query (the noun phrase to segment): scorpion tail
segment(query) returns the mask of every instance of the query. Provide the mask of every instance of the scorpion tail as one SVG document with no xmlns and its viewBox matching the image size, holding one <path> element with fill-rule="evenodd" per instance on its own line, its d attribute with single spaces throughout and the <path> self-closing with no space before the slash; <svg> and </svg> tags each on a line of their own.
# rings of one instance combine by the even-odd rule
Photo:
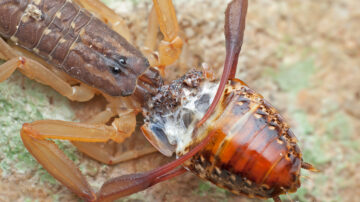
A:
<svg viewBox="0 0 360 202">
<path fill-rule="evenodd" d="M 218 89 L 214 98 L 214 99 L 209 108 L 201 120 L 197 124 L 198 127 L 202 125 L 210 116 L 215 109 L 222 96 L 225 86 L 229 79 L 233 79 L 235 77 L 238 60 L 238 57 L 240 53 L 243 42 L 243 39 L 245 27 L 245 23 L 248 4 L 248 0 L 233 0 L 228 6 L 225 15 L 225 27 L 226 49 L 226 55 L 224 67 L 223 72 Z"/>
</svg>

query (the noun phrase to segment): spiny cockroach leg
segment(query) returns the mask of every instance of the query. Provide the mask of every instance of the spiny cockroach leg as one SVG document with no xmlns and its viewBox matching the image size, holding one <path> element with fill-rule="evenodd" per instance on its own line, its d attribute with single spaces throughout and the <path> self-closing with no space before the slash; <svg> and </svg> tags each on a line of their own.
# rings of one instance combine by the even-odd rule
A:
<svg viewBox="0 0 360 202">
<path fill-rule="evenodd" d="M 302 161 L 301 166 L 301 168 L 314 172 L 321 172 L 319 170 L 314 167 L 314 166 L 309 163 Z"/>
<path fill-rule="evenodd" d="M 131 42 L 132 40 L 131 34 L 129 29 L 122 17 L 121 17 L 115 13 L 112 9 L 108 8 L 105 4 L 98 0 L 75 0 L 77 3 L 87 10 L 91 12 L 105 23 L 109 25 L 111 28 L 122 36 L 128 41 Z"/>
</svg>

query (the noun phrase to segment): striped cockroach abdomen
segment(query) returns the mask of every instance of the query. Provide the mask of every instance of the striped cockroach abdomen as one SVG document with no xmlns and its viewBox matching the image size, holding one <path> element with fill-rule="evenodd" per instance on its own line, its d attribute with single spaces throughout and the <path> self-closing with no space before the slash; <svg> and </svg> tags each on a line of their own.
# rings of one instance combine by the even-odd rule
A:
<svg viewBox="0 0 360 202">
<path fill-rule="evenodd" d="M 227 86 L 219 104 L 213 114 L 200 128 L 196 128 L 196 124 L 204 114 L 215 94 L 218 84 L 203 79 L 195 86 L 187 85 L 186 81 L 192 79 L 186 78 L 179 80 L 184 84 L 174 92 L 167 90 L 161 93 L 162 100 L 166 100 L 166 94 L 170 102 L 166 105 L 153 106 L 152 111 L 148 116 L 142 129 L 149 140 L 164 154 L 169 156 L 174 152 L 180 157 L 189 151 L 208 135 L 213 134 L 213 138 L 207 146 L 183 165 L 200 177 L 209 181 L 236 194 L 244 194 L 250 197 L 256 197 L 265 198 L 274 197 L 287 192 L 294 192 L 300 185 L 300 169 L 303 163 L 300 150 L 297 144 L 297 139 L 279 114 L 262 96 L 251 89 L 242 81 L 234 79 Z M 167 89 L 173 88 L 169 85 Z M 178 104 L 174 104 L 176 100 Z"/>
<path fill-rule="evenodd" d="M 101 21 L 88 12 L 71 1 L 67 0 L 4 0 L 0 2 L 0 36 L 20 46 L 41 57 L 45 60 L 54 65 L 74 78 L 79 80 L 112 96 L 127 96 L 133 94 L 138 77 L 149 67 L 149 63 L 140 52 L 130 44 L 122 37 Z"/>
<path fill-rule="evenodd" d="M 201 177 L 210 181 L 219 186 L 229 190 L 234 193 L 265 198 L 274 197 L 287 192 L 294 192 L 300 185 L 300 170 L 302 162 L 300 149 L 297 145 L 297 139 L 279 114 L 262 96 L 251 89 L 239 80 L 233 80 L 226 88 L 222 100 L 221 105 L 217 108 L 214 116 L 216 116 L 211 122 L 208 129 L 198 131 L 204 135 L 195 135 L 201 137 L 213 133 L 214 137 L 209 145 L 203 150 L 194 156 L 186 165 L 189 169 Z"/>
</svg>

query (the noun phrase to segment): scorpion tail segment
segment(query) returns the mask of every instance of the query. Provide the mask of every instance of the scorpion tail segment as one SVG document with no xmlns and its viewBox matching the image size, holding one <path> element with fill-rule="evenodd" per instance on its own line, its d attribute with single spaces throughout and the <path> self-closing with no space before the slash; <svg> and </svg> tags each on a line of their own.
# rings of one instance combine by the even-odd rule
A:
<svg viewBox="0 0 360 202">
<path fill-rule="evenodd" d="M 229 79 L 233 79 L 235 76 L 238 59 L 239 54 L 242 46 L 245 27 L 245 23 L 247 10 L 248 2 L 247 0 L 233 0 L 228 6 L 225 15 L 225 27 L 226 49 L 226 56 L 225 61 L 224 68 L 218 89 L 216 94 L 208 110 L 203 117 L 197 124 L 198 127 L 204 123 L 210 116 L 216 107 L 223 93 L 226 84 Z"/>
<path fill-rule="evenodd" d="M 121 176 L 108 181 L 105 183 L 97 194 L 98 201 L 109 201 L 141 191 L 149 187 L 158 183 L 174 177 L 184 173 L 187 171 L 183 168 L 175 169 L 189 159 L 202 149 L 208 144 L 211 139 L 213 135 L 209 135 L 190 151 L 176 160 L 151 171 L 144 173 L 138 173 Z"/>
<path fill-rule="evenodd" d="M 50 174 L 62 183 L 79 196 L 90 201 L 95 200 L 96 195 L 92 190 L 85 177 L 81 173 L 75 164 L 70 160 L 67 157 L 57 146 L 54 142 L 41 138 L 33 138 L 37 136 L 34 131 L 29 124 L 24 124 L 24 125 L 21 131 L 21 137 L 25 147 Z"/>
<path fill-rule="evenodd" d="M 248 2 L 247 0 L 233 0 L 229 5 L 226 11 L 225 25 L 225 29 L 226 45 L 227 55 L 226 60 L 230 60 L 229 68 L 231 68 L 229 79 L 231 79 L 235 77 L 238 58 L 243 42 L 244 33 Z"/>
<path fill-rule="evenodd" d="M 127 196 L 132 194 L 146 189 L 158 183 L 182 174 L 187 171 L 183 168 L 179 168 L 162 176 L 156 177 L 150 175 L 150 173 L 143 173 L 124 175 L 110 180 L 104 183 L 100 190 L 97 194 L 97 201 L 112 201 L 117 199 L 121 197 Z"/>
<path fill-rule="evenodd" d="M 145 189 L 151 186 L 151 181 L 148 177 L 147 173 L 136 173 L 138 174 L 133 174 L 125 175 L 118 177 L 112 179 L 105 182 L 97 194 L 97 197 L 98 201 L 112 201 L 117 199 L 121 197 L 127 196 Z"/>
<path fill-rule="evenodd" d="M 301 168 L 314 172 L 320 172 L 320 170 L 316 169 L 314 166 L 309 163 L 305 162 L 302 162 L 301 164 Z"/>
</svg>

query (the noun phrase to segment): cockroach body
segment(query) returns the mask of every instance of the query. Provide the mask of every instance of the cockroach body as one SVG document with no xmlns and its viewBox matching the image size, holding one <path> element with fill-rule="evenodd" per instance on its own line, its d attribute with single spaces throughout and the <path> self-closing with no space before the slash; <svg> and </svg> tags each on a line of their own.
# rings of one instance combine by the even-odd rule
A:
<svg viewBox="0 0 360 202">
<path fill-rule="evenodd" d="M 296 138 L 276 110 L 265 100 L 258 94 L 239 81 L 234 80 L 226 88 L 221 103 L 214 113 L 219 115 L 212 123 L 213 127 L 210 126 L 203 131 L 206 133 L 214 133 L 214 138 L 206 147 L 192 158 L 187 167 L 199 176 L 212 182 L 218 186 L 222 187 L 236 194 L 244 194 L 250 197 L 271 198 L 289 192 L 295 192 L 300 185 L 301 152 L 296 143 Z"/>
<path fill-rule="evenodd" d="M 91 99 L 95 93 L 102 93 L 109 103 L 107 111 L 102 112 L 93 120 L 88 123 L 77 123 L 48 120 L 38 121 L 23 125 L 21 136 L 25 146 L 34 157 L 56 178 L 78 195 L 90 201 L 109 201 L 143 190 L 155 184 L 184 173 L 186 168 L 200 177 L 209 181 L 236 194 L 243 194 L 250 197 L 272 198 L 276 201 L 280 200 L 279 195 L 289 192 L 295 192 L 300 185 L 300 168 L 315 170 L 311 165 L 304 163 L 296 138 L 282 118 L 272 106 L 243 82 L 235 78 L 237 60 L 242 44 L 247 8 L 247 0 L 235 0 L 230 3 L 226 12 L 225 31 L 227 51 L 224 70 L 219 84 L 211 80 L 206 71 L 202 72 L 193 70 L 168 85 L 164 85 L 159 71 L 152 67 L 144 56 L 121 36 L 93 15 L 70 0 L 4 0 L 0 4 L 0 47 L 7 49 L 9 53 L 0 50 L 0 54 L 10 61 L 1 65 L 5 73 L 0 72 L 0 81 L 9 77 L 17 67 L 26 75 L 52 87 L 72 100 L 83 101 Z M 167 156 L 177 155 L 177 160 L 148 172 L 125 175 L 107 180 L 97 194 L 93 191 L 83 175 L 76 167 L 49 138 L 69 140 L 83 152 L 100 161 L 111 164 L 122 161 L 120 158 L 114 161 L 113 154 L 103 154 L 100 147 L 91 143 L 95 142 L 104 143 L 110 140 L 120 143 L 134 132 L 136 124 L 136 115 L 140 111 L 146 119 L 141 129 L 146 138 L 162 153 Z M 177 36 L 177 24 L 173 7 L 170 0 L 154 1 L 155 8 L 161 30 L 166 40 L 166 48 L 159 46 L 159 51 L 163 50 L 179 52 L 182 43 Z M 14 44 L 23 48 L 42 59 L 25 59 L 19 56 L 4 42 L 2 37 L 10 44 Z M 165 65 L 177 58 L 176 54 L 170 51 L 169 56 L 161 56 L 159 66 Z M 102 4 L 96 0 L 77 0 L 86 6 Z M 62 73 L 51 73 L 52 65 Z M 105 124 L 113 118 L 111 126 Z M 48 67 L 44 67 L 36 61 Z"/>
<path fill-rule="evenodd" d="M 300 170 L 302 165 L 306 166 L 302 159 L 302 155 L 297 143 L 297 139 L 274 107 L 269 104 L 262 96 L 251 89 L 241 80 L 233 79 L 226 87 L 222 97 L 212 116 L 200 128 L 196 128 L 196 124 L 205 113 L 215 94 L 218 84 L 203 80 L 201 72 L 191 72 L 181 79 L 182 83 L 175 82 L 159 94 L 151 103 L 152 107 L 142 128 L 143 132 L 150 142 L 161 152 L 165 155 L 170 156 L 175 152 L 178 157 L 185 154 L 206 137 L 212 134 L 212 139 L 203 149 L 182 165 L 200 177 L 209 181 L 236 194 L 243 194 L 250 197 L 271 198 L 276 197 L 281 194 L 295 192 L 300 186 Z M 177 97 L 171 95 L 187 95 Z M 167 106 L 172 103 L 171 107 Z"/>
</svg>

